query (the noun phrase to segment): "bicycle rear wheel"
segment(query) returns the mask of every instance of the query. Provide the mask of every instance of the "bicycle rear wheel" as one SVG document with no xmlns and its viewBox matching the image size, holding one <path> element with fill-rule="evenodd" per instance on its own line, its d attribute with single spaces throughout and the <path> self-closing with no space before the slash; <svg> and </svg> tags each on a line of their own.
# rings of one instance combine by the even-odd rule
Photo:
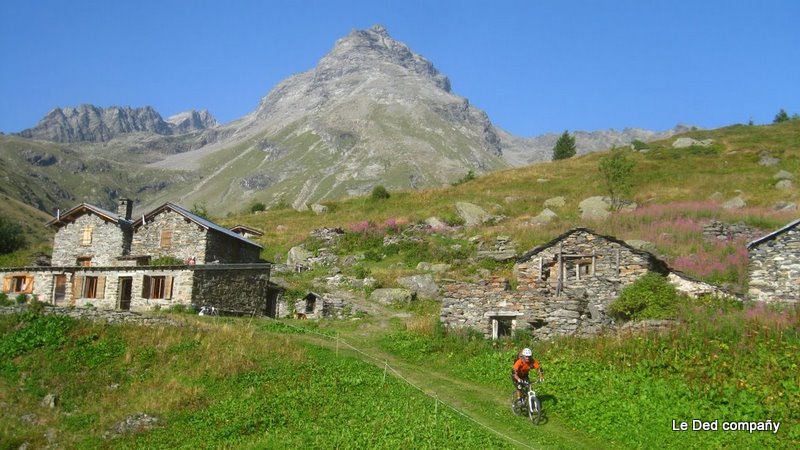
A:
<svg viewBox="0 0 800 450">
<path fill-rule="evenodd" d="M 539 399 L 536 397 L 530 397 L 529 399 L 528 412 L 530 420 L 534 425 L 538 425 L 541 420 L 541 405 Z"/>
</svg>

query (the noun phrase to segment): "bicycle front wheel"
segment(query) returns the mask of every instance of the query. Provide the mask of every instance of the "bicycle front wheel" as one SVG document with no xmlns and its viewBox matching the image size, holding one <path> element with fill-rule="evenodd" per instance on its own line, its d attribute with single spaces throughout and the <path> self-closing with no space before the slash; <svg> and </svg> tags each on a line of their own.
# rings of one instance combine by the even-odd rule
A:
<svg viewBox="0 0 800 450">
<path fill-rule="evenodd" d="M 523 405 L 524 404 L 520 402 L 516 392 L 513 392 L 511 398 L 510 403 L 512 412 L 517 416 L 522 414 Z"/>
<path fill-rule="evenodd" d="M 539 399 L 536 397 L 531 396 L 529 399 L 528 411 L 530 420 L 534 425 L 538 425 L 541 420 L 541 405 Z"/>
</svg>

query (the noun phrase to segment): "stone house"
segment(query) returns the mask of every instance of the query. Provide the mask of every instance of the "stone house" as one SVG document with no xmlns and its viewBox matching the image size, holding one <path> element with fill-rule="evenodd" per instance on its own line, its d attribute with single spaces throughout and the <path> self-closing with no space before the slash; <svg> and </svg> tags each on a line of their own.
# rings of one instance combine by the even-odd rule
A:
<svg viewBox="0 0 800 450">
<path fill-rule="evenodd" d="M 116 213 L 83 203 L 58 216 L 47 224 L 55 230 L 51 267 L 0 269 L 2 291 L 10 296 L 22 294 L 33 296 L 46 303 L 63 306 L 93 306 L 104 309 L 143 310 L 180 305 L 214 306 L 224 311 L 243 313 L 255 312 L 272 316 L 276 315 L 279 290 L 269 281 L 271 265 L 260 261 L 261 246 L 234 232 L 196 215 L 175 204 L 167 203 L 133 221 L 131 200 L 120 199 Z"/>
<path fill-rule="evenodd" d="M 796 304 L 800 303 L 800 218 L 775 231 L 751 242 L 747 246 L 749 254 L 749 289 L 748 294 L 751 299 L 769 303 L 783 303 Z"/>
<path fill-rule="evenodd" d="M 641 250 L 613 237 L 600 235 L 586 228 L 574 228 L 520 256 L 512 270 L 517 283 L 514 289 L 506 279 L 494 278 L 476 283 L 445 283 L 441 316 L 442 323 L 451 327 L 471 327 L 494 339 L 511 334 L 517 330 L 530 329 L 536 338 L 546 339 L 558 335 L 592 335 L 614 324 L 605 312 L 608 304 L 618 296 L 622 289 L 650 271 L 669 277 L 673 284 L 682 283 L 681 290 L 698 293 L 716 293 L 715 287 L 694 280 L 670 269 L 666 263 L 647 251 Z"/>
</svg>

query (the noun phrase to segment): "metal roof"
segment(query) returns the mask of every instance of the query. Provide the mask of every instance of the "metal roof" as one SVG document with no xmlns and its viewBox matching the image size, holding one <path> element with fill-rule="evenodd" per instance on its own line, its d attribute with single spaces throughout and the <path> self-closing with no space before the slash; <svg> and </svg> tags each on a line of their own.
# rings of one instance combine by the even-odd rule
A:
<svg viewBox="0 0 800 450">
<path fill-rule="evenodd" d="M 760 244 L 765 241 L 770 240 L 778 235 L 783 233 L 796 226 L 800 223 L 800 219 L 798 219 L 773 232 L 762 237 L 752 241 L 748 243 L 747 248 L 749 249 Z"/>
</svg>

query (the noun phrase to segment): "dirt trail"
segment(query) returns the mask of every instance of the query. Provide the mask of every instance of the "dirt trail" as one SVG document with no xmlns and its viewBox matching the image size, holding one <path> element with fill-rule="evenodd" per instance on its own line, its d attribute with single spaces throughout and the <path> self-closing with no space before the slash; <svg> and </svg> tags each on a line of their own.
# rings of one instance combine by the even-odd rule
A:
<svg viewBox="0 0 800 450">
<path fill-rule="evenodd" d="M 461 412 L 474 421 L 504 437 L 506 442 L 519 448 L 553 449 L 612 448 L 609 442 L 600 442 L 564 425 L 555 417 L 547 416 L 547 404 L 543 403 L 546 419 L 542 425 L 534 427 L 524 417 L 517 417 L 512 414 L 508 405 L 508 398 L 511 392 L 510 385 L 508 392 L 499 392 L 495 389 L 453 377 L 442 371 L 401 360 L 381 350 L 364 338 L 359 338 L 357 334 L 364 334 L 363 330 L 354 332 L 352 336 L 339 335 L 338 353 L 356 357 L 384 370 L 388 366 L 387 375 L 399 377 L 405 380 L 431 397 L 439 400 L 443 407 L 449 407 Z M 337 348 L 336 340 L 319 335 L 309 334 L 300 334 L 292 336 L 305 343 L 330 348 Z M 356 349 L 350 348 L 344 341 L 350 342 Z"/>
</svg>

